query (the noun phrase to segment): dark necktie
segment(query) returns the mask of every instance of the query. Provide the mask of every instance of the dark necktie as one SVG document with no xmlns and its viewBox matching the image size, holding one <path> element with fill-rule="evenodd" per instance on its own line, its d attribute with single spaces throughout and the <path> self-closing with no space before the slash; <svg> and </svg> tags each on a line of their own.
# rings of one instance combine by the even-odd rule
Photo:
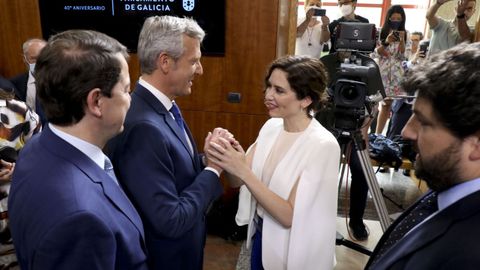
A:
<svg viewBox="0 0 480 270">
<path fill-rule="evenodd" d="M 104 168 L 105 172 L 109 175 L 116 184 L 119 185 L 119 184 L 114 172 L 112 163 L 111 162 L 108 157 L 105 157 Z"/>
<path fill-rule="evenodd" d="M 404 219 L 399 222 L 390 234 L 384 243 L 375 259 L 372 264 L 373 265 L 378 259 L 404 236 L 408 232 L 417 225 L 419 224 L 429 216 L 438 210 L 437 199 L 437 192 L 433 192 L 428 195 L 424 197 L 410 213 Z"/>
<path fill-rule="evenodd" d="M 178 106 L 177 106 L 175 102 L 172 102 L 172 107 L 170 110 L 170 111 L 173 115 L 177 124 L 181 129 L 183 131 L 185 130 L 182 116 Z"/>
</svg>

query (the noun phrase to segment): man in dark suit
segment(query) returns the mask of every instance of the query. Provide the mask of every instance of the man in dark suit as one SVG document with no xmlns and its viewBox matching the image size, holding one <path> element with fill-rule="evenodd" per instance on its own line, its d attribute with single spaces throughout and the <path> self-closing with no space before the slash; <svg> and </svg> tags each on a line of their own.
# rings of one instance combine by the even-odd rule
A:
<svg viewBox="0 0 480 270">
<path fill-rule="evenodd" d="M 124 119 L 130 104 L 130 84 L 126 48 L 114 39 L 95 31 L 74 30 L 64 32 L 53 36 L 38 58 L 36 70 L 36 81 L 40 99 L 49 122 L 41 134 L 31 139 L 21 152 L 14 173 L 9 201 L 11 229 L 18 259 L 21 269 L 147 269 L 143 227 L 140 217 L 116 180 L 110 161 L 101 150 L 110 138 L 122 131 Z"/>
<path fill-rule="evenodd" d="M 34 38 L 28 40 L 24 42 L 22 47 L 23 55 L 23 59 L 25 63 L 28 67 L 28 71 L 17 76 L 11 79 L 12 82 L 15 86 L 15 95 L 16 99 L 26 102 L 27 105 L 40 116 L 40 119 L 43 125 L 46 119 L 38 99 L 37 94 L 35 83 L 34 72 L 37 59 L 41 51 L 46 45 L 46 41 L 42 39 Z"/>
<path fill-rule="evenodd" d="M 414 141 L 418 151 L 415 167 L 415 174 L 426 181 L 431 190 L 401 215 L 388 229 L 378 243 L 366 267 L 368 269 L 477 269 L 480 264 L 480 251 L 478 246 L 480 236 L 480 162 L 480 43 L 463 44 L 433 56 L 428 62 L 415 68 L 404 84 L 405 90 L 416 90 L 416 98 L 413 108 L 413 114 L 402 132 L 403 137 Z"/>
<path fill-rule="evenodd" d="M 119 180 L 139 212 L 145 225 L 147 247 L 149 252 L 149 266 L 154 269 L 201 269 L 203 262 L 203 250 L 206 238 L 205 217 L 209 205 L 222 194 L 222 187 L 219 180 L 220 167 L 207 163 L 209 159 L 202 160 L 189 129 L 184 121 L 174 100 L 178 97 L 190 95 L 193 77 L 202 73 L 200 45 L 205 33 L 194 20 L 169 16 L 147 18 L 139 35 L 138 53 L 142 75 L 132 95 L 132 105 L 125 120 L 125 131 L 110 142 L 108 149 L 119 176 Z M 215 138 L 209 135 L 207 141 Z"/>
</svg>

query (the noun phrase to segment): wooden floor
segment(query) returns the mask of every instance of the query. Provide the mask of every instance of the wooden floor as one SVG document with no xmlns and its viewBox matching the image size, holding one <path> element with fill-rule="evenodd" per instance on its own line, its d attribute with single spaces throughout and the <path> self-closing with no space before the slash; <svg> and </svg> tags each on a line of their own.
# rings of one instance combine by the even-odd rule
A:
<svg viewBox="0 0 480 270">
<path fill-rule="evenodd" d="M 205 251 L 204 270 L 224 270 L 235 269 L 242 242 L 230 242 L 216 236 L 208 236 Z M 419 190 L 425 190 L 426 186 L 423 181 L 419 182 L 415 177 L 412 182 L 402 175 L 402 171 L 395 172 L 392 170 L 389 172 L 377 175 L 380 186 L 386 189 L 397 190 L 403 195 L 398 197 L 405 201 L 411 201 L 412 197 L 418 196 Z M 363 269 L 369 257 L 345 246 L 336 246 L 336 257 L 337 263 L 334 270 L 358 270 Z M 370 235 L 367 241 L 359 242 L 355 242 L 364 246 L 369 250 L 373 249 L 383 233 L 379 222 L 375 220 L 364 220 L 370 232 Z M 345 239 L 353 241 L 347 230 L 347 222 L 343 216 L 337 218 L 337 231 L 342 234 Z"/>
<path fill-rule="evenodd" d="M 241 242 L 229 242 L 217 236 L 208 235 L 205 251 L 204 264 L 204 270 L 231 270 L 235 269 L 239 252 L 240 252 Z M 352 249 L 342 246 L 336 246 L 336 257 L 337 263 L 334 269 L 337 270 L 350 270 L 363 269 L 368 260 L 368 256 L 362 254 Z M 378 221 L 364 220 L 370 231 L 370 236 L 367 241 L 359 242 L 355 242 L 372 251 L 382 234 L 381 226 Z M 342 234 L 345 239 L 352 240 L 349 235 L 346 226 L 345 218 L 338 217 L 337 220 L 337 231 Z"/>
</svg>

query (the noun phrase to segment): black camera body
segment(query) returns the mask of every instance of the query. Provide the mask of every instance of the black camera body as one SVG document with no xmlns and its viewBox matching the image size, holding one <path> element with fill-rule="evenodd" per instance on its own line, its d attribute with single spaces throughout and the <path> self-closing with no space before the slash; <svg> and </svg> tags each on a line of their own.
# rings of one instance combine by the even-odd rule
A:
<svg viewBox="0 0 480 270">
<path fill-rule="evenodd" d="M 338 32 L 340 40 L 353 40 L 351 49 L 344 47 L 348 43 L 344 43 L 339 48 L 337 45 L 337 53 L 326 55 L 320 59 L 326 67 L 330 78 L 328 86 L 329 102 L 326 111 L 321 111 L 317 114 L 316 118 L 329 129 L 334 132 L 340 134 L 344 131 L 351 132 L 359 130 L 362 126 L 366 117 L 371 116 L 373 107 L 378 102 L 382 100 L 386 95 L 378 66 L 373 59 L 364 54 L 374 50 L 374 46 L 369 45 L 376 42 L 376 33 L 371 33 L 371 25 L 363 23 L 340 23 Z M 366 29 L 369 34 L 362 36 L 370 39 L 359 42 L 355 33 L 354 29 Z M 369 50 L 360 51 L 359 49 L 369 48 Z M 341 36 L 346 34 L 350 33 L 350 36 Z"/>
<path fill-rule="evenodd" d="M 400 32 L 395 30 L 392 32 L 392 33 L 396 40 L 397 41 L 401 40 L 400 39 Z"/>
<path fill-rule="evenodd" d="M 426 55 L 428 51 L 429 45 L 430 42 L 427 40 L 420 42 L 419 47 L 419 53 L 425 55 Z"/>
<path fill-rule="evenodd" d="M 326 15 L 326 11 L 325 9 L 315 8 L 314 7 L 314 12 L 313 16 L 315 16 L 319 17 L 324 16 Z"/>
</svg>

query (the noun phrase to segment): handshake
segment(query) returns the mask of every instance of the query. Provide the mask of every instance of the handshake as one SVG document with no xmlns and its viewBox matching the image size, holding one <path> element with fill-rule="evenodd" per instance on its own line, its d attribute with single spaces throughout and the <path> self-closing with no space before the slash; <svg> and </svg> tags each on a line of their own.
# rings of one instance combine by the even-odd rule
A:
<svg viewBox="0 0 480 270">
<path fill-rule="evenodd" d="M 239 173 L 245 169 L 249 168 L 249 164 L 246 163 L 245 152 L 239 142 L 234 137 L 234 135 L 227 130 L 222 128 L 216 128 L 211 132 L 209 132 L 205 140 L 205 144 L 204 148 L 205 158 L 204 162 L 206 166 L 216 169 L 220 173 L 224 170 L 233 175 L 240 177 Z"/>
</svg>

